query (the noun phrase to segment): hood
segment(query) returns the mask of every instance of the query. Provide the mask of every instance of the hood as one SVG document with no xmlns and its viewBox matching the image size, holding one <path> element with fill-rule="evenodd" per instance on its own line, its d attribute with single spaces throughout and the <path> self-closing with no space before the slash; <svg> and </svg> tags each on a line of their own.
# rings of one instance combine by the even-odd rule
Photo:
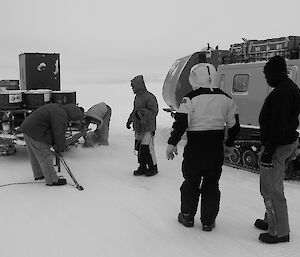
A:
<svg viewBox="0 0 300 257">
<path fill-rule="evenodd" d="M 87 120 L 95 124 L 96 124 L 100 125 L 103 121 L 103 118 L 106 113 L 107 113 L 108 109 L 107 105 L 103 102 L 100 103 L 93 106 L 86 112 Z"/>
<path fill-rule="evenodd" d="M 206 88 L 216 88 L 215 80 L 216 76 L 216 71 L 215 67 L 211 64 L 207 63 L 200 63 L 195 65 L 191 68 L 189 77 L 189 81 L 193 89 L 194 90 L 195 90 L 201 87 Z"/>
<path fill-rule="evenodd" d="M 272 87 L 276 87 L 279 83 L 288 78 L 286 63 L 284 58 L 280 56 L 273 56 L 273 57 L 269 59 L 269 60 L 264 67 L 264 72 L 267 83 Z"/>
<path fill-rule="evenodd" d="M 147 90 L 145 84 L 144 80 L 142 75 L 139 75 L 135 77 L 131 80 L 131 85 L 132 89 L 135 94 L 140 94 L 145 91 Z"/>
<path fill-rule="evenodd" d="M 81 120 L 83 119 L 84 115 L 82 111 L 79 107 L 74 104 L 66 104 L 61 106 L 66 112 L 68 116 L 68 120 L 70 121 L 74 121 Z"/>
</svg>

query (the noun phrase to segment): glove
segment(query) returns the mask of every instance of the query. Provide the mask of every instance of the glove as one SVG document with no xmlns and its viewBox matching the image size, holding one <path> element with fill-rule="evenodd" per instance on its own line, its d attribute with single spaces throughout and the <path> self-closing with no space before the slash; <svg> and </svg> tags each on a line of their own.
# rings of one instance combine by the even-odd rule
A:
<svg viewBox="0 0 300 257">
<path fill-rule="evenodd" d="M 273 159 L 272 161 L 273 156 L 274 155 L 266 152 L 263 152 L 261 156 L 261 158 L 260 162 L 261 166 L 265 167 L 266 168 L 272 168 L 274 166 L 273 163 Z"/>
<path fill-rule="evenodd" d="M 61 152 L 59 151 L 58 150 L 56 146 L 57 145 L 52 146 L 50 149 L 53 153 L 54 155 L 58 156 L 62 156 Z"/>
<path fill-rule="evenodd" d="M 176 154 L 177 155 L 178 155 L 177 146 L 172 145 L 168 144 L 166 151 L 166 156 L 169 161 L 170 159 L 173 160 Z"/>
<path fill-rule="evenodd" d="M 55 153 L 59 152 L 57 146 L 55 145 L 53 145 L 52 148 Z"/>
<path fill-rule="evenodd" d="M 127 121 L 126 126 L 127 129 L 131 129 L 131 122 L 129 121 Z"/>
<path fill-rule="evenodd" d="M 56 145 L 52 146 L 53 149 L 56 154 L 61 154 L 59 153 L 64 152 L 64 150 L 63 149 L 59 150 L 57 146 L 58 145 Z"/>
</svg>

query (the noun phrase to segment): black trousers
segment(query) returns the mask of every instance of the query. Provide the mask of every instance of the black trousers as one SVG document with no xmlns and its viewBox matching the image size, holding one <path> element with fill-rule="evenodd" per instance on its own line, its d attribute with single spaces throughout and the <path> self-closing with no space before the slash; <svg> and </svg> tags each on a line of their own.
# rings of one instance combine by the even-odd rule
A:
<svg viewBox="0 0 300 257">
<path fill-rule="evenodd" d="M 147 166 L 151 170 L 157 168 L 157 164 L 154 147 L 154 136 L 155 132 L 144 132 L 146 133 L 135 134 L 135 149 L 138 153 L 138 161 L 140 165 L 141 168 L 145 168 L 146 170 Z"/>
<path fill-rule="evenodd" d="M 211 225 L 215 220 L 219 211 L 220 199 L 219 180 L 221 175 L 224 155 L 224 150 L 223 145 L 224 135 L 224 131 L 206 131 L 204 132 L 187 132 L 187 143 L 184 150 L 182 166 L 182 171 L 184 180 L 180 188 L 181 194 L 181 212 L 190 214 L 195 217 L 198 206 L 199 199 L 201 194 L 201 223 Z"/>
</svg>

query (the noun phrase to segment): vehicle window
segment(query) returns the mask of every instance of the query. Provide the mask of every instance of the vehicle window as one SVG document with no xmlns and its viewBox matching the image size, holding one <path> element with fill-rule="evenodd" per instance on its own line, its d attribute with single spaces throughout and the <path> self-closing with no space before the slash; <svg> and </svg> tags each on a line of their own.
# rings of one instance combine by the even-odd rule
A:
<svg viewBox="0 0 300 257">
<path fill-rule="evenodd" d="M 232 93 L 234 94 L 247 93 L 248 89 L 249 79 L 249 75 L 247 74 L 238 74 L 234 76 L 233 80 L 233 84 Z"/>
</svg>

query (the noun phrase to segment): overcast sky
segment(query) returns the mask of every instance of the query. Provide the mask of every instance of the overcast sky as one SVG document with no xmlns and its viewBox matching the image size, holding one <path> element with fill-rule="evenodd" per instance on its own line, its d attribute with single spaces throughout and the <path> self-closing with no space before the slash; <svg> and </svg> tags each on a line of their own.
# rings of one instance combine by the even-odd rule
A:
<svg viewBox="0 0 300 257">
<path fill-rule="evenodd" d="M 274 0 L 254 0 L 250 1 L 230 0 L 217 0 L 213 1 L 203 0 L 75 0 L 11 0 L 7 1 L 1 0 L 0 29 L 0 79 L 14 79 L 19 76 L 19 54 L 25 52 L 33 52 L 60 53 L 61 69 L 69 76 L 74 72 L 79 73 L 85 71 L 87 76 L 93 73 L 100 77 L 114 76 L 118 77 L 128 72 L 133 74 L 141 73 L 166 74 L 174 61 L 179 58 L 200 50 L 209 42 L 214 47 L 218 44 L 220 49 L 228 49 L 230 44 L 241 42 L 241 38 L 258 39 L 295 35 L 300 35 L 299 10 L 300 4 L 299 0 L 278 1 Z"/>
</svg>

